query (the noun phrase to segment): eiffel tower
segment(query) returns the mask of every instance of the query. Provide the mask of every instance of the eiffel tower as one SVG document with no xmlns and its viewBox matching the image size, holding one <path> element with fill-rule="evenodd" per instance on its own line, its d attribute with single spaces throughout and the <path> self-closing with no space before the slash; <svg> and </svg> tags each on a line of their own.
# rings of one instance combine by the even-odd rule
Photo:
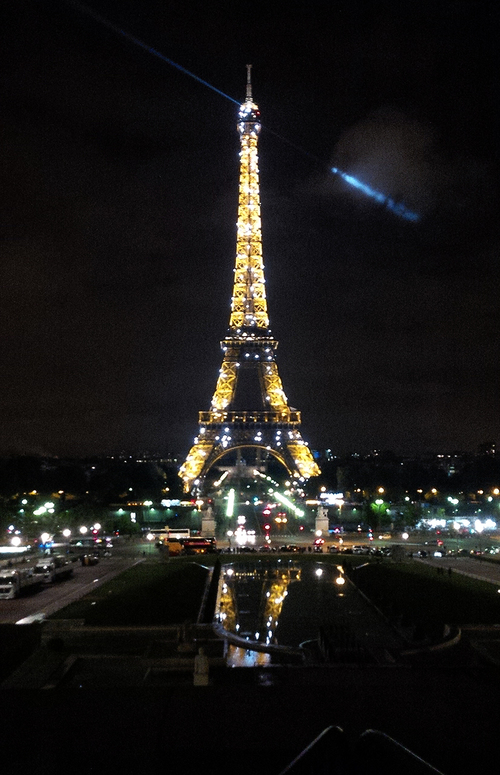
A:
<svg viewBox="0 0 500 775">
<path fill-rule="evenodd" d="M 269 327 L 262 250 L 258 156 L 257 146 L 260 129 L 260 112 L 252 97 L 251 65 L 247 65 L 246 101 L 240 107 L 237 127 L 241 142 L 236 257 L 229 329 L 222 343 L 223 359 L 210 409 L 199 413 L 199 432 L 179 472 L 186 493 L 196 487 L 199 491 L 210 468 L 230 451 L 251 447 L 263 454 L 274 456 L 287 470 L 290 476 L 306 479 L 321 473 L 300 432 L 301 419 L 300 412 L 289 406 L 278 372 L 275 356 L 278 342 L 273 338 Z M 252 409 L 250 395 L 254 400 L 257 393 L 260 405 Z"/>
</svg>

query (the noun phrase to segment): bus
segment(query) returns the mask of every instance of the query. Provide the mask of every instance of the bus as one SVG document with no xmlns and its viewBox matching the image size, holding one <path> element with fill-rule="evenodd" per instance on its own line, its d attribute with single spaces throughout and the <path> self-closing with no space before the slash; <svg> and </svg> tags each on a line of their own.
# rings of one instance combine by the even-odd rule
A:
<svg viewBox="0 0 500 775">
<path fill-rule="evenodd" d="M 191 536 L 189 529 L 167 530 L 153 530 L 149 531 L 147 538 L 152 541 L 154 536 L 155 545 L 159 547 L 168 547 L 170 556 L 204 554 L 217 552 L 216 540 L 212 537 Z"/>
<path fill-rule="evenodd" d="M 193 555 L 215 553 L 217 552 L 216 540 L 212 537 L 199 537 L 197 536 L 179 540 L 183 548 L 181 553 L 188 555 Z"/>
<path fill-rule="evenodd" d="M 149 530 L 147 534 L 148 540 L 155 540 L 155 545 L 166 544 L 170 539 L 174 539 L 177 541 L 188 539 L 191 537 L 191 532 L 189 528 L 185 528 L 171 529 L 167 527 L 165 528 L 154 528 Z"/>
</svg>

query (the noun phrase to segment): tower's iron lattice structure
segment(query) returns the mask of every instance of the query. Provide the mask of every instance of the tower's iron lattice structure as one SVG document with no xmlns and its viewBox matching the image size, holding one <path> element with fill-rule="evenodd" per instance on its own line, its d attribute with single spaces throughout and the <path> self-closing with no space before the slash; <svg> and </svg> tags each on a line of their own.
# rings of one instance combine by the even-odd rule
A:
<svg viewBox="0 0 500 775">
<path fill-rule="evenodd" d="M 246 101 L 240 107 L 237 127 L 241 142 L 236 256 L 229 328 L 226 337 L 221 343 L 223 359 L 210 409 L 199 413 L 199 432 L 189 453 L 179 472 L 186 492 L 201 484 L 210 468 L 221 458 L 232 450 L 250 447 L 266 450 L 280 461 L 292 476 L 309 478 L 321 472 L 300 432 L 301 417 L 299 411 L 289 407 L 278 371 L 275 356 L 278 343 L 271 335 L 267 306 L 262 248 L 258 155 L 257 147 L 260 130 L 260 112 L 252 97 L 251 66 L 247 65 Z M 257 371 L 261 408 L 254 410 L 235 408 L 237 387 L 242 371 Z"/>
</svg>

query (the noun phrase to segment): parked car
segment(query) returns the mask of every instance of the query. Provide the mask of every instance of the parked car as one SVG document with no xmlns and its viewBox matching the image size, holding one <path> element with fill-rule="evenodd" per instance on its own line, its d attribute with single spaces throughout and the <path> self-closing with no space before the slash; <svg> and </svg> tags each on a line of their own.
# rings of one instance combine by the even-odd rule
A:
<svg viewBox="0 0 500 775">
<path fill-rule="evenodd" d="M 86 554 L 81 556 L 81 562 L 82 566 L 92 566 L 98 564 L 99 560 L 99 558 L 97 554 Z"/>
</svg>

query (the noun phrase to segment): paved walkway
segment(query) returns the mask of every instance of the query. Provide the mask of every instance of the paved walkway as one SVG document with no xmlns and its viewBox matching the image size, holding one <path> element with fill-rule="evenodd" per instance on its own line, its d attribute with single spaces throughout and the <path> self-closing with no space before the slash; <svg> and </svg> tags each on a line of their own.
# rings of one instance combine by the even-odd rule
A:
<svg viewBox="0 0 500 775">
<path fill-rule="evenodd" d="M 500 562 L 492 562 L 479 558 L 457 557 L 446 557 L 442 558 L 430 557 L 423 559 L 415 559 L 416 562 L 423 563 L 432 567 L 444 569 L 447 573 L 449 568 L 453 572 L 469 576 L 473 578 L 495 584 L 500 588 Z"/>
</svg>

